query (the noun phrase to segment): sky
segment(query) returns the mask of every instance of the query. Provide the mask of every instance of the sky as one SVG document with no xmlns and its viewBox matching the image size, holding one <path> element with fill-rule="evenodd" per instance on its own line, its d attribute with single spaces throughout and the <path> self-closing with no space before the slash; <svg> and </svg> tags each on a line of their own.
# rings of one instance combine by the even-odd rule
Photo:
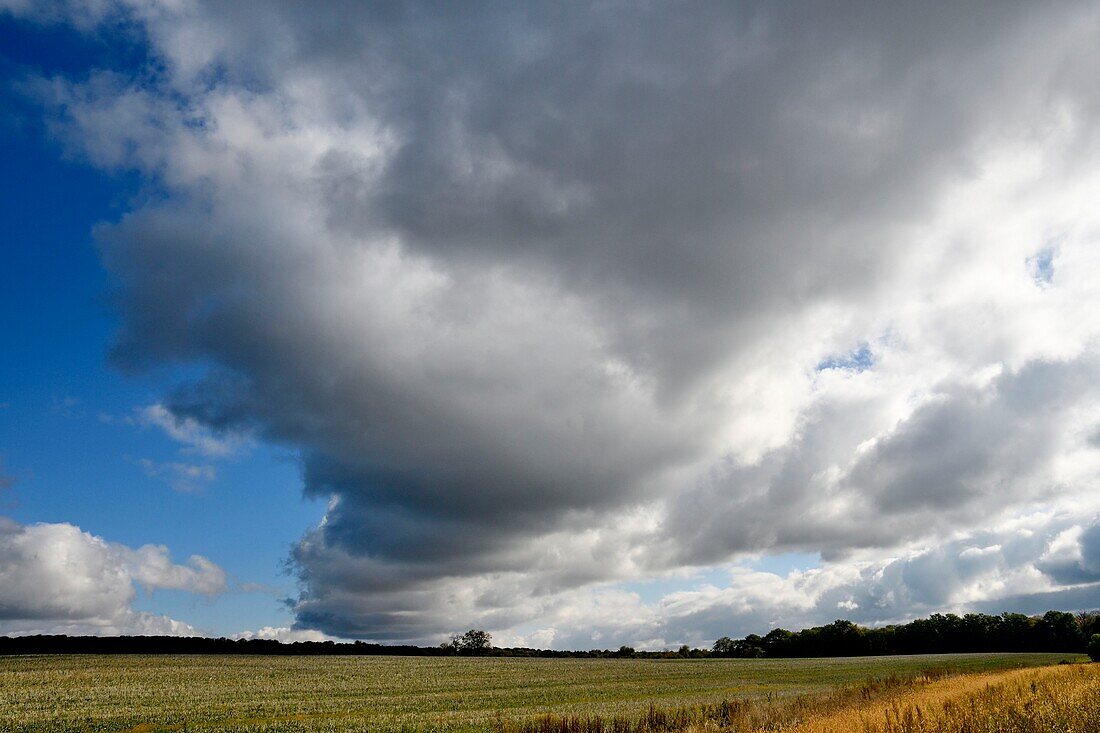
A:
<svg viewBox="0 0 1100 733">
<path fill-rule="evenodd" d="M 715 638 L 850 619 L 875 626 L 938 612 L 1080 610 L 1100 607 L 1100 95 L 1100 9 L 1093 3 L 403 3 L 153 0 L 0 0 L 0 334 L 0 633 L 157 633 L 434 644 L 468 628 L 488 629 L 498 645 L 581 648 L 708 646 Z"/>
</svg>

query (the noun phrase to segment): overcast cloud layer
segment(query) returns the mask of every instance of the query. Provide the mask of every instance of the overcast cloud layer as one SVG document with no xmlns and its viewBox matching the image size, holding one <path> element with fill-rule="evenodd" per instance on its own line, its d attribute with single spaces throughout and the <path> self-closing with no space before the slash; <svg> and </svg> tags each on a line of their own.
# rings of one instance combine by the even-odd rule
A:
<svg viewBox="0 0 1100 733">
<path fill-rule="evenodd" d="M 490 628 L 501 641 L 579 647 L 711 641 L 716 636 L 848 617 L 870 623 L 941 610 L 1100 606 L 1100 247 L 1100 86 L 1100 10 L 1095 3 L 866 3 L 533 4 L 93 2 L 3 3 L 39 23 L 70 23 L 90 34 L 130 34 L 147 44 L 150 62 L 140 74 L 101 70 L 84 77 L 26 80 L 66 150 L 104 168 L 140 170 L 149 190 L 126 216 L 97 230 L 123 326 L 113 357 L 126 370 L 176 362 L 203 366 L 206 377 L 177 387 L 146 419 L 194 435 L 251 436 L 300 450 L 306 493 L 331 500 L 325 520 L 302 538 L 291 558 L 303 588 L 294 606 L 298 629 L 387 641 L 429 641 L 465 627 Z M 617 583 L 689 574 L 754 554 L 821 552 L 823 567 L 784 576 L 733 569 L 728 587 L 707 586 L 647 604 Z"/>
</svg>

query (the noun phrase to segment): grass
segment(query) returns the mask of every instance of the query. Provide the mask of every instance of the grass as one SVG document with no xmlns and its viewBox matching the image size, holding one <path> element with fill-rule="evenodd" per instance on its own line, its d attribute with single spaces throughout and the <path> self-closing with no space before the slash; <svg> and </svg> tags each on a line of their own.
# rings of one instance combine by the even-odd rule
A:
<svg viewBox="0 0 1100 733">
<path fill-rule="evenodd" d="M 636 722 L 648 715 L 665 715 L 664 730 L 699 724 L 717 729 L 722 724 L 702 713 L 723 703 L 764 711 L 824 712 L 880 699 L 932 684 L 920 671 L 935 668 L 939 674 L 979 673 L 1054 664 L 1068 655 L 1003 654 L 792 660 L 634 660 L 356 657 L 38 656 L 0 658 L 0 730 L 25 732 L 174 731 L 289 733 L 323 731 L 333 733 L 370 730 L 518 730 L 548 720 L 598 720 L 611 733 L 615 720 Z"/>
<path fill-rule="evenodd" d="M 857 685 L 843 686 L 828 693 L 811 693 L 793 697 L 764 699 L 740 698 L 719 703 L 666 709 L 653 706 L 634 718 L 626 716 L 575 716 L 549 714 L 533 719 L 503 721 L 501 733 L 763 733 L 773 731 L 792 733 L 1095 733 L 1100 730 L 1100 665 L 1074 664 L 1020 670 L 955 674 L 941 671 L 909 677 L 892 674 Z"/>
<path fill-rule="evenodd" d="M 873 704 L 859 705 L 811 719 L 792 729 L 792 733 L 1040 733 L 1094 733 L 1100 730 L 1100 664 L 1076 664 L 1036 669 L 963 676 L 916 686 L 901 694 Z"/>
</svg>

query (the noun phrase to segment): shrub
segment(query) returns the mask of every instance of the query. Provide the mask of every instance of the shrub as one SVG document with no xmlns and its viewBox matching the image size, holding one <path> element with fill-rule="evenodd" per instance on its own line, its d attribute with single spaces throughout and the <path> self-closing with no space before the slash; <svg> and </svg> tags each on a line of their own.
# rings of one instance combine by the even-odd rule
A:
<svg viewBox="0 0 1100 733">
<path fill-rule="evenodd" d="M 1100 634 L 1094 634 L 1091 638 L 1087 647 L 1087 652 L 1090 658 L 1095 662 L 1100 662 Z"/>
</svg>

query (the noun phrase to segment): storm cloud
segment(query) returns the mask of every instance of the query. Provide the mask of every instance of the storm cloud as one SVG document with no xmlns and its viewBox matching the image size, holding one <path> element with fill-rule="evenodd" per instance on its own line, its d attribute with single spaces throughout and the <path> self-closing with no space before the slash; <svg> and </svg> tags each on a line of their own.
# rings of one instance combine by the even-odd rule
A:
<svg viewBox="0 0 1100 733">
<path fill-rule="evenodd" d="M 92 69 L 86 76 L 26 81 L 71 153 L 105 168 L 140 171 L 148 193 L 123 217 L 96 230 L 122 327 L 112 356 L 122 369 L 186 363 L 204 376 L 181 384 L 150 415 L 157 426 L 218 439 L 249 434 L 300 454 L 305 493 L 330 500 L 322 522 L 294 547 L 297 626 L 339 636 L 419 641 L 475 625 L 506 634 L 537 626 L 555 643 L 705 641 L 719 617 L 812 623 L 858 607 L 859 621 L 1013 597 L 1024 586 L 992 581 L 972 593 L 927 587 L 929 564 L 954 567 L 959 589 L 985 567 L 968 548 L 1015 547 L 1013 558 L 987 562 L 1042 576 L 1052 594 L 1096 583 L 1100 11 L 1089 3 L 5 3 L 37 23 L 69 22 L 89 33 L 137 34 L 149 50 L 142 73 Z M 634 600 L 615 583 L 667 577 L 767 552 L 821 553 L 825 565 L 798 578 L 736 574 L 729 588 L 672 598 L 626 615 Z M 1002 542 L 985 537 L 1038 512 L 1049 542 Z M 739 609 L 733 598 L 773 595 L 785 602 Z"/>
</svg>

